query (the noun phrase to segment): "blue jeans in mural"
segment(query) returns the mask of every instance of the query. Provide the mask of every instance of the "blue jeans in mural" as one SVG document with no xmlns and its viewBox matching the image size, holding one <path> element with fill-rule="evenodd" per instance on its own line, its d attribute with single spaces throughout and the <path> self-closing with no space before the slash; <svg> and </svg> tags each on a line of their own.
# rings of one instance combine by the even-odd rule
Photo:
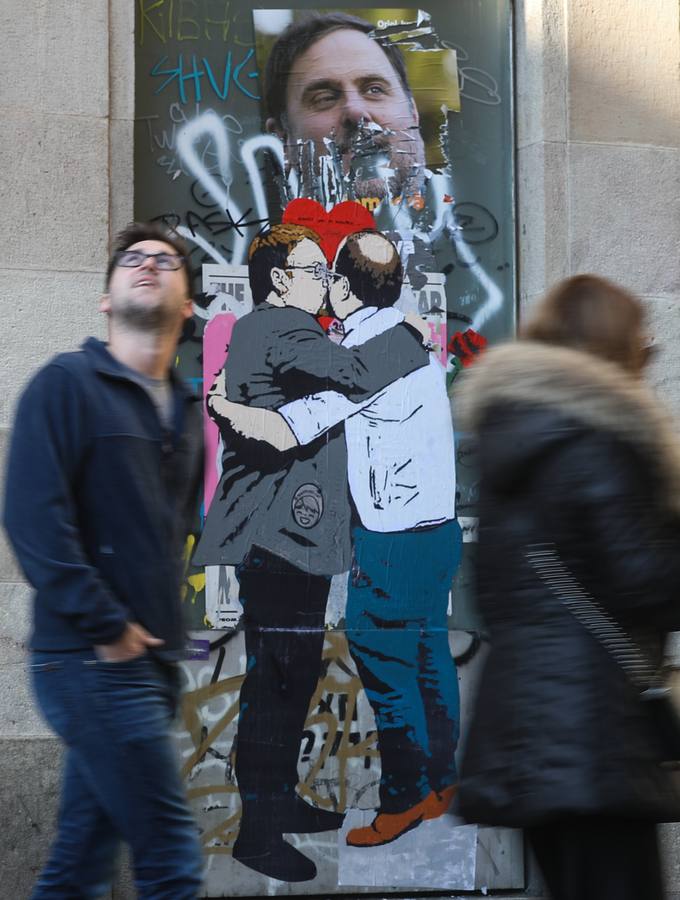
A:
<svg viewBox="0 0 680 900">
<path fill-rule="evenodd" d="M 36 884 L 32 900 L 47 898 L 97 898 L 110 888 L 121 838 L 131 846 L 134 862 L 136 887 L 140 898 L 194 900 L 201 886 L 201 856 L 196 827 L 188 808 L 169 729 L 178 696 L 176 668 L 157 662 L 147 655 L 128 662 L 104 663 L 92 651 L 34 652 L 31 667 L 35 692 L 45 718 L 66 744 L 58 833 L 47 864 Z"/>
<path fill-rule="evenodd" d="M 380 811 L 395 814 L 411 808 L 433 790 L 438 791 L 458 781 L 454 756 L 459 734 L 459 695 L 456 668 L 448 644 L 447 611 L 450 584 L 461 559 L 462 539 L 459 524 L 455 520 L 435 527 L 404 532 L 380 533 L 357 527 L 353 531 L 354 561 L 349 581 L 346 620 L 348 645 L 376 719 L 381 760 Z"/>
</svg>

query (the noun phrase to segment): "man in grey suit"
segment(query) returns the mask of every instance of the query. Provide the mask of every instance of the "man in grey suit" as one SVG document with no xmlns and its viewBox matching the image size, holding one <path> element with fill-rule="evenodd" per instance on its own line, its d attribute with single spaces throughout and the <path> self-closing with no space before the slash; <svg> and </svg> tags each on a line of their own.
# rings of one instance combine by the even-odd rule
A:
<svg viewBox="0 0 680 900">
<path fill-rule="evenodd" d="M 286 881 L 309 881 L 316 876 L 315 864 L 283 839 L 283 833 L 311 833 L 339 828 L 343 816 L 306 805 L 295 793 L 299 747 L 309 702 L 318 680 L 324 636 L 324 620 L 331 575 L 348 570 L 350 563 L 350 510 L 346 477 L 346 448 L 341 424 L 307 445 L 279 453 L 268 444 L 239 437 L 219 414 L 220 397 L 266 409 L 276 409 L 287 402 L 321 390 L 336 390 L 357 402 L 429 362 L 420 333 L 405 322 L 354 349 L 332 344 L 314 316 L 325 300 L 328 272 L 317 234 L 299 225 L 275 225 L 266 235 L 256 237 L 249 250 L 249 276 L 255 309 L 236 323 L 224 369 L 208 401 L 211 413 L 220 426 L 224 440 L 223 471 L 194 560 L 199 565 L 236 564 L 244 613 L 247 667 L 240 695 L 236 772 L 242 804 L 241 826 L 232 856 L 256 871 Z"/>
</svg>

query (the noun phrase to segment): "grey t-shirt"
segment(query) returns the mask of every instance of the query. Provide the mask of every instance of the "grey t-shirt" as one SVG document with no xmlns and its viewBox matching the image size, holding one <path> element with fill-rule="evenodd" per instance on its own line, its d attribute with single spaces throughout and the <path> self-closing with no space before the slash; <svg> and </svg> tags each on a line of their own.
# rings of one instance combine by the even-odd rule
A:
<svg viewBox="0 0 680 900">
<path fill-rule="evenodd" d="M 157 410 L 163 429 L 167 431 L 171 430 L 173 421 L 173 394 L 171 384 L 169 378 L 161 379 L 156 379 L 140 374 L 140 379 L 139 383 L 143 386 L 151 398 Z"/>
<path fill-rule="evenodd" d="M 121 363 L 121 367 L 126 371 L 130 378 L 142 387 L 147 393 L 153 402 L 164 430 L 168 431 L 172 429 L 173 421 L 173 393 L 171 383 L 168 377 L 160 379 L 150 377 Z"/>
</svg>

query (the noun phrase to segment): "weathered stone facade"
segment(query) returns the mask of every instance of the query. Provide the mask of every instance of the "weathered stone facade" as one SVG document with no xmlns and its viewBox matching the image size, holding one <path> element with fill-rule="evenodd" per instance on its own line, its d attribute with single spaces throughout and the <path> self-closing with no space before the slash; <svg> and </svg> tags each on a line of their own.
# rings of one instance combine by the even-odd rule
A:
<svg viewBox="0 0 680 900">
<path fill-rule="evenodd" d="M 680 166 L 680 7 L 675 0 L 519 0 L 515 4 L 517 207 L 520 315 L 552 282 L 568 274 L 589 271 L 609 276 L 642 295 L 649 310 L 650 332 L 661 348 L 650 376 L 674 412 L 680 416 Z M 76 347 L 85 334 L 104 334 L 104 321 L 97 310 L 111 235 L 133 217 L 134 3 L 117 0 L 94 0 L 86 4 L 54 0 L 27 0 L 6 9 L 1 40 L 5 67 L 0 96 L 3 124 L 0 134 L 1 202 L 2 207 L 0 281 L 4 318 L 0 364 L 0 456 L 4 457 L 17 395 L 31 373 L 55 352 Z M 24 897 L 42 864 L 52 832 L 58 785 L 59 747 L 35 709 L 26 680 L 24 643 L 29 621 L 30 594 L 4 540 L 0 539 L 0 798 L 4 824 L 0 838 L 1 898 Z M 680 897 L 680 829 L 664 828 L 670 897 Z M 116 899 L 134 895 L 123 883 L 113 892 Z"/>
</svg>

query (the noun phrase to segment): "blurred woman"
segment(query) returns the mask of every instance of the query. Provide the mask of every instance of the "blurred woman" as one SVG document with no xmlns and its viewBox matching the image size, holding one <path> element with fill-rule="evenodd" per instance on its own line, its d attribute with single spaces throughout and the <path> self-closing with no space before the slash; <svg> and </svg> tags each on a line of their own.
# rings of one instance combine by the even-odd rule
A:
<svg viewBox="0 0 680 900">
<path fill-rule="evenodd" d="M 479 604 L 490 634 L 490 647 L 467 740 L 461 775 L 460 810 L 469 821 L 523 828 L 554 898 L 569 900 L 653 900 L 663 897 L 655 823 L 680 819 L 680 795 L 668 766 L 661 765 L 669 755 L 634 687 L 618 663 L 537 574 L 530 557 L 535 545 L 551 546 L 572 579 L 621 625 L 646 656 L 659 663 L 666 630 L 680 628 L 680 451 L 662 409 L 640 379 L 648 351 L 640 301 L 621 288 L 596 276 L 581 275 L 562 282 L 544 299 L 518 341 L 489 351 L 469 372 L 463 398 L 479 442 L 480 485 Z"/>
</svg>

